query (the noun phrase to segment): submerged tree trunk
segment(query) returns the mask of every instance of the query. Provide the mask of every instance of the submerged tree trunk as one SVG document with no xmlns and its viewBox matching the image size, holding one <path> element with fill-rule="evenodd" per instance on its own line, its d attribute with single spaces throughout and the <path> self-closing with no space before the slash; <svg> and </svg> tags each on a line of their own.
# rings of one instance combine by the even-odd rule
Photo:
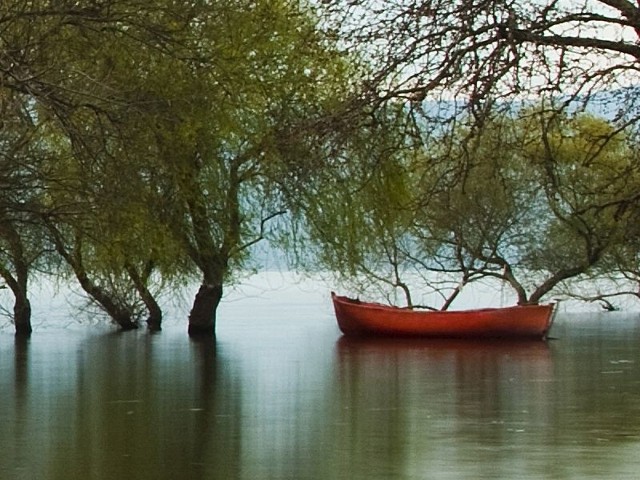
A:
<svg viewBox="0 0 640 480">
<path fill-rule="evenodd" d="M 159 305 L 153 296 L 147 289 L 145 293 L 139 291 L 142 299 L 148 311 L 149 315 L 147 319 L 147 325 L 150 330 L 158 331 L 161 330 L 163 313 Z"/>
<path fill-rule="evenodd" d="M 157 331 L 161 330 L 162 318 L 163 315 L 162 310 L 154 296 L 149 289 L 146 279 L 149 279 L 147 274 L 144 279 L 133 265 L 127 263 L 125 267 L 136 289 L 147 309 L 149 316 L 147 320 L 148 329 Z"/>
<path fill-rule="evenodd" d="M 138 328 L 138 323 L 134 321 L 131 312 L 120 305 L 116 298 L 91 280 L 85 268 L 81 253 L 81 241 L 79 237 L 76 237 L 73 251 L 67 250 L 65 243 L 58 229 L 48 221 L 47 225 L 52 235 L 56 250 L 72 269 L 81 287 L 93 300 L 97 302 L 100 306 L 119 327 L 124 330 L 132 330 Z"/>
<path fill-rule="evenodd" d="M 27 336 L 32 333 L 31 316 L 31 307 L 27 292 L 27 278 L 26 269 L 18 268 L 18 278 L 14 277 L 8 270 L 0 267 L 0 274 L 11 290 L 15 298 L 13 312 L 13 317 L 16 335 L 23 335 Z"/>
<path fill-rule="evenodd" d="M 26 296 L 27 295 L 16 295 L 14 306 L 14 318 L 16 335 L 22 335 L 27 336 L 32 333 L 31 316 L 31 307 L 30 302 Z"/>
<path fill-rule="evenodd" d="M 123 330 L 132 330 L 138 328 L 138 323 L 133 320 L 131 314 L 127 309 L 123 308 L 106 292 L 101 288 L 95 285 L 86 275 L 82 275 L 76 272 L 76 276 L 82 288 L 92 299 L 96 301 L 115 323 Z"/>
<path fill-rule="evenodd" d="M 26 258 L 23 242 L 14 225 L 10 222 L 3 222 L 1 235 L 7 243 L 6 248 L 12 260 L 10 269 L 4 266 L 0 266 L 0 275 L 11 290 L 15 298 L 14 305 L 14 313 L 13 318 L 15 327 L 16 335 L 21 335 L 28 336 L 32 333 L 31 316 L 31 307 L 28 295 L 29 264 Z"/>
<path fill-rule="evenodd" d="M 189 315 L 188 335 L 193 336 L 197 336 L 204 335 L 215 336 L 216 318 L 217 309 L 223 294 L 223 285 L 202 284 L 199 289 L 195 297 L 192 309 Z"/>
<path fill-rule="evenodd" d="M 120 306 L 116 300 L 107 292 L 92 282 L 81 267 L 72 265 L 78 280 L 82 288 L 92 299 L 96 301 L 115 323 L 123 330 L 132 330 L 138 328 L 138 323 L 133 320 L 131 312 Z"/>
</svg>

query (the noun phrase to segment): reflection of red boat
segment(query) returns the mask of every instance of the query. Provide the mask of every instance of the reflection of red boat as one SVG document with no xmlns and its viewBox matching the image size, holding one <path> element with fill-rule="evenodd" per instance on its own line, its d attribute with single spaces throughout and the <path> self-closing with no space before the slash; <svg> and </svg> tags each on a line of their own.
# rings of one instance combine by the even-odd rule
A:
<svg viewBox="0 0 640 480">
<path fill-rule="evenodd" d="M 532 305 L 457 311 L 421 311 L 364 302 L 337 295 L 332 292 L 332 298 L 339 327 L 344 334 L 350 336 L 399 336 L 491 338 L 507 337 L 512 338 L 545 338 L 552 322 L 554 305 Z"/>
</svg>

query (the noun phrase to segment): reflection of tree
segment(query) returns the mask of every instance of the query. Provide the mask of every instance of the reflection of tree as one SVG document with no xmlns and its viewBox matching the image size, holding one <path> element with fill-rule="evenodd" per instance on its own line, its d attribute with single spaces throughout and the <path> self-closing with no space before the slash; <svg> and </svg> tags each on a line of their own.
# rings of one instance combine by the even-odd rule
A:
<svg viewBox="0 0 640 480">
<path fill-rule="evenodd" d="M 557 333 L 561 340 L 553 344 L 554 354 L 558 360 L 555 366 L 555 375 L 563 380 L 554 387 L 556 407 L 554 420 L 556 441 L 565 444 L 600 445 L 606 443 L 637 442 L 640 437 L 640 423 L 638 414 L 640 393 L 640 373 L 637 362 L 637 347 L 640 336 L 640 327 L 636 317 L 618 313 L 580 314 L 580 329 L 575 327 L 575 322 L 562 323 L 556 326 Z M 579 320 L 577 315 L 568 318 Z"/>
<path fill-rule="evenodd" d="M 23 404 L 26 399 L 28 391 L 29 355 L 29 339 L 21 336 L 15 336 L 14 353 L 15 379 L 14 393 L 15 392 L 17 405 Z"/>
<path fill-rule="evenodd" d="M 211 341 L 186 344 L 181 333 L 167 329 L 159 335 L 78 335 L 42 333 L 28 342 L 10 344 L 11 354 L 0 369 L 0 419 L 5 428 L 0 436 L 0 478 L 18 478 L 4 473 L 22 468 L 23 478 L 134 478 L 138 479 L 187 478 L 293 478 L 300 479 L 441 478 L 446 473 L 452 478 L 518 478 L 520 471 L 532 478 L 580 478 L 624 470 L 625 456 L 637 448 L 640 425 L 637 418 L 640 383 L 636 361 L 640 329 L 637 319 L 607 313 L 607 320 L 568 322 L 561 317 L 554 327 L 555 341 L 510 343 L 412 340 L 339 340 L 336 355 L 327 351 L 334 337 L 311 341 L 292 327 L 286 337 L 297 346 L 281 347 L 282 334 L 265 327 L 262 334 L 236 341 L 247 332 L 239 331 L 233 345 Z M 0 341 L 0 357 L 8 351 Z"/>
<path fill-rule="evenodd" d="M 194 404 L 193 411 L 195 415 L 194 429 L 187 438 L 190 451 L 194 458 L 193 468 L 196 478 L 238 478 L 241 470 L 241 404 L 238 384 L 229 376 L 223 376 L 224 370 L 220 371 L 215 338 L 204 337 L 191 341 L 192 364 L 196 370 L 194 395 L 200 401 L 200 406 Z"/>
<path fill-rule="evenodd" d="M 455 352 L 456 371 L 455 376 L 457 430 L 456 434 L 468 441 L 486 445 L 513 444 L 511 437 L 514 433 L 537 431 L 542 424 L 548 422 L 551 407 L 546 399 L 550 392 L 549 387 L 553 373 L 550 352 L 545 342 L 530 342 L 496 343 L 485 345 L 464 346 Z"/>
<path fill-rule="evenodd" d="M 10 428 L 13 439 L 11 448 L 0 443 L 0 465 L 7 464 L 3 458 L 4 454 L 10 455 L 17 464 L 28 464 L 30 437 L 29 424 L 24 421 L 30 400 L 29 395 L 29 369 L 30 339 L 23 335 L 15 335 L 13 364 L 14 370 L 14 380 L 13 385 L 0 386 L 0 404 L 3 410 L 12 405 L 14 410 L 6 417 L 0 412 L 0 418 L 5 426 Z M 0 477 L 4 476 L 2 468 L 0 470 Z"/>
<path fill-rule="evenodd" d="M 554 336 L 561 339 L 549 342 L 499 343 L 449 341 L 386 341 L 378 340 L 348 341 L 342 338 L 338 344 L 339 377 L 336 394 L 341 401 L 334 414 L 341 420 L 333 434 L 337 441 L 336 454 L 343 467 L 350 464 L 364 478 L 376 466 L 385 466 L 387 471 L 423 479 L 443 472 L 514 479 L 523 472 L 538 472 L 533 478 L 548 476 L 574 478 L 624 471 L 629 453 L 637 448 L 640 431 L 637 400 L 640 396 L 640 376 L 635 362 L 640 328 L 637 319 L 608 312 L 574 322 L 560 322 L 554 328 Z M 383 430 L 380 422 L 393 426 Z M 568 451 L 572 459 L 570 463 L 565 462 Z"/>
<path fill-rule="evenodd" d="M 236 478 L 239 467 L 240 418 L 237 386 L 226 368 L 221 368 L 214 342 L 193 344 L 189 356 L 183 345 L 172 345 L 169 334 L 145 337 L 117 335 L 91 337 L 79 351 L 75 393 L 61 411 L 63 415 L 56 419 L 55 431 L 64 430 L 68 433 L 58 440 L 50 457 L 50 469 L 46 478 L 95 478 L 95 471 L 104 478 L 204 478 L 212 472 L 225 472 L 225 478 Z"/>
<path fill-rule="evenodd" d="M 478 455 L 477 450 L 486 446 L 509 443 L 509 436 L 548 415 L 545 397 L 550 393 L 543 387 L 553 374 L 549 349 L 544 342 L 485 342 L 405 340 L 371 340 L 353 341 L 342 338 L 338 345 L 340 373 L 340 421 L 345 427 L 337 436 L 344 444 L 340 450 L 351 454 L 345 461 L 354 462 L 354 456 L 362 455 L 363 465 L 357 465 L 363 469 L 385 466 L 401 472 L 419 465 L 436 471 L 443 461 L 455 462 L 455 458 Z M 499 448 L 495 461 L 510 462 Z"/>
<path fill-rule="evenodd" d="M 407 411 L 403 399 L 401 362 L 399 358 L 402 352 L 396 351 L 375 359 L 370 363 L 365 362 L 360 352 L 341 342 L 339 353 L 340 402 L 339 421 L 345 431 L 338 438 L 344 443 L 338 451 L 348 454 L 338 460 L 341 470 L 346 471 L 354 467 L 360 472 L 373 476 L 377 473 L 401 464 L 406 456 L 405 446 L 406 442 L 401 440 L 407 436 Z M 352 452 L 358 452 L 355 457 Z"/>
</svg>

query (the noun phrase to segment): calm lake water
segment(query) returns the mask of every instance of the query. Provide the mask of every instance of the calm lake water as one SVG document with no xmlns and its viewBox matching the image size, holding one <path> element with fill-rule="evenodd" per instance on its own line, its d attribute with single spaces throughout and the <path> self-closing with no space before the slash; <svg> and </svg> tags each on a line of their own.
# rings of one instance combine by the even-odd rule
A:
<svg viewBox="0 0 640 480">
<path fill-rule="evenodd" d="M 542 478 L 565 479 L 637 478 L 640 467 L 640 314 L 560 312 L 549 342 L 377 341 L 348 341 L 339 335 L 325 288 L 281 286 L 271 293 L 259 289 L 232 296 L 221 309 L 216 341 L 190 342 L 184 323 L 171 318 L 161 333 L 134 332 L 118 333 L 105 326 L 41 319 L 31 340 L 16 340 L 10 328 L 0 329 L 0 479 L 249 479 L 489 479 Z"/>
</svg>

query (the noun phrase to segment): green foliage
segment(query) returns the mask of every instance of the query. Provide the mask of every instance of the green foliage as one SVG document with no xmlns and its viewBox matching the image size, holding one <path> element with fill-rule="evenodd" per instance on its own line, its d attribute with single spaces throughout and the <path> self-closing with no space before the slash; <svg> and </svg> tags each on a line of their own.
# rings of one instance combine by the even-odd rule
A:
<svg viewBox="0 0 640 480">
<path fill-rule="evenodd" d="M 411 174 L 414 160 L 413 149 L 403 134 L 404 117 L 400 110 L 378 111 L 366 118 L 341 142 L 332 150 L 325 168 L 314 172 L 304 181 L 305 190 L 296 191 L 294 214 L 302 226 L 295 230 L 299 247 L 295 260 L 298 268 L 306 268 L 314 271 L 329 270 L 346 282 L 362 291 L 371 288 L 372 282 L 398 286 L 405 263 L 403 257 L 410 240 L 408 233 L 414 214 L 415 179 Z"/>
<path fill-rule="evenodd" d="M 626 132 L 599 118 L 584 114 L 561 114 L 538 106 L 507 114 L 490 114 L 490 105 L 476 118 L 456 118 L 457 126 L 448 133 L 441 124 L 410 123 L 405 106 L 372 98 L 366 87 L 358 93 L 357 78 L 370 74 L 357 59 L 342 52 L 333 35 L 320 29 L 312 7 L 287 0 L 208 2 L 109 0 L 84 6 L 76 2 L 12 1 L 3 3 L 0 36 L 7 53 L 0 60 L 0 105 L 6 118 L 0 137 L 4 175 L 0 180 L 0 274 L 10 281 L 17 268 L 57 268 L 60 277 L 72 272 L 86 289 L 119 309 L 133 311 L 142 300 L 150 310 L 155 296 L 195 279 L 218 292 L 250 264 L 254 245 L 270 236 L 293 248 L 298 267 L 333 270 L 362 289 L 382 284 L 386 294 L 400 290 L 412 305 L 411 280 L 420 279 L 423 293 L 437 292 L 445 309 L 466 283 L 491 276 L 513 287 L 520 302 L 537 302 L 567 278 L 610 269 L 635 248 L 639 162 Z M 41 255 L 54 242 L 60 257 Z M 290 220 L 292 231 L 275 232 Z"/>
<path fill-rule="evenodd" d="M 71 2 L 12 2 L 3 7 L 2 44 L 15 45 L 21 75 L 7 75 L 8 67 L 0 58 L 0 73 L 10 92 L 27 91 L 36 113 L 34 120 L 43 130 L 42 145 L 47 152 L 41 178 L 44 189 L 38 212 L 59 252 L 87 292 L 103 305 L 116 304 L 119 316 L 136 303 L 135 289 L 141 298 L 151 299 L 149 290 L 162 284 L 171 287 L 198 277 L 204 285 L 223 286 L 248 262 L 253 245 L 267 236 L 272 222 L 287 209 L 283 187 L 294 184 L 297 169 L 326 145 L 321 130 L 333 129 L 326 120 L 350 95 L 354 68 L 319 28 L 310 10 L 287 0 L 196 2 L 109 0 L 86 6 Z"/>
<path fill-rule="evenodd" d="M 516 116 L 498 119 L 484 128 L 479 135 L 488 139 L 487 149 L 473 149 L 475 159 L 486 164 L 496 158 L 500 163 L 497 177 L 486 173 L 469 171 L 469 175 L 480 181 L 486 192 L 479 191 L 474 204 L 477 212 L 461 212 L 461 217 L 473 219 L 478 214 L 478 232 L 489 232 L 481 242 L 485 251 L 478 248 L 470 250 L 497 267 L 506 268 L 506 272 L 492 274 L 509 282 L 518 292 L 519 302 L 536 302 L 564 280 L 585 273 L 596 267 L 607 250 L 620 241 L 626 219 L 619 215 L 619 206 L 634 190 L 630 186 L 637 183 L 637 161 L 622 131 L 617 131 L 606 121 L 584 114 L 569 116 L 533 109 L 525 109 Z M 490 133 L 496 121 L 501 125 L 500 140 Z M 505 136 L 514 140 L 505 144 Z M 481 226 L 483 216 L 486 227 Z M 455 205 L 466 205 L 458 201 Z"/>
<path fill-rule="evenodd" d="M 371 283 L 386 285 L 403 290 L 407 302 L 413 302 L 408 285 L 419 283 L 421 293 L 439 292 L 443 308 L 447 307 L 467 283 L 486 277 L 498 279 L 513 288 L 520 303 L 537 302 L 566 280 L 602 268 L 605 256 L 623 241 L 628 231 L 631 210 L 622 208 L 634 197 L 638 184 L 638 159 L 624 134 L 604 120 L 589 115 L 559 116 L 540 109 L 524 109 L 516 114 L 498 115 L 478 128 L 462 126 L 449 134 L 441 134 L 423 148 L 397 149 L 394 155 L 379 155 L 380 162 L 366 163 L 358 151 L 350 152 L 351 164 L 345 174 L 352 181 L 345 181 L 339 173 L 325 191 L 314 192 L 315 208 L 310 208 L 310 240 L 320 249 L 319 262 L 330 269 L 338 269 L 355 288 L 372 290 Z M 385 144 L 379 135 L 373 135 L 367 145 L 379 145 Z M 367 170 L 366 177 L 352 175 L 359 169 Z"/>
</svg>

